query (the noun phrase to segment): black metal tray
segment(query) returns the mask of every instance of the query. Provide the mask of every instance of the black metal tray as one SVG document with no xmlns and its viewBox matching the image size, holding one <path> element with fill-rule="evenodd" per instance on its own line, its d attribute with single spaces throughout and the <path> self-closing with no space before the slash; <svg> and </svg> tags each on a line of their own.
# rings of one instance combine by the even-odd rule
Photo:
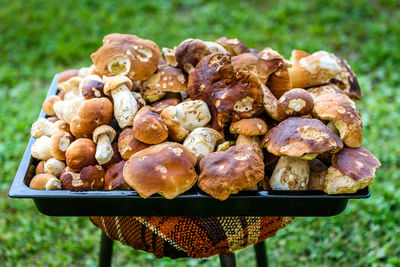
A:
<svg viewBox="0 0 400 267">
<path fill-rule="evenodd" d="M 58 190 L 54 191 L 36 190 L 31 189 L 26 185 L 29 166 L 35 161 L 31 156 L 30 151 L 35 139 L 31 137 L 9 192 L 9 196 L 13 198 L 32 198 L 36 206 L 41 213 L 52 216 L 331 216 L 339 214 L 346 208 L 349 199 L 370 198 L 370 192 L 368 187 L 353 194 L 327 195 L 320 191 L 244 191 L 230 197 L 224 201 L 217 200 L 198 190 L 191 190 L 171 200 L 167 200 L 160 196 L 153 196 L 147 199 L 143 199 L 134 191 L 78 191 Z M 58 74 L 53 80 L 48 93 L 49 96 L 57 93 L 57 82 Z M 45 114 L 42 109 L 39 118 L 44 118 Z"/>
</svg>

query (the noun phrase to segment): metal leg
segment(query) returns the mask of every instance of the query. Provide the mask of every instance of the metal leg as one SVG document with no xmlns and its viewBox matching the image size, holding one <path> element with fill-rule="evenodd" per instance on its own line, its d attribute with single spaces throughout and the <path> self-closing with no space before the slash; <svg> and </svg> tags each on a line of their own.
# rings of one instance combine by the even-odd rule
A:
<svg viewBox="0 0 400 267">
<path fill-rule="evenodd" d="M 111 265 L 112 254 L 113 244 L 113 240 L 108 237 L 104 232 L 101 232 L 101 244 L 99 258 L 99 267 L 110 267 Z"/>
<path fill-rule="evenodd" d="M 255 252 L 256 256 L 257 263 L 257 267 L 268 267 L 268 263 L 267 250 L 265 242 L 265 240 L 254 245 Z"/>
<path fill-rule="evenodd" d="M 219 255 L 221 266 L 222 267 L 236 267 L 235 254 L 233 253 L 229 253 L 231 254 L 221 254 Z"/>
</svg>

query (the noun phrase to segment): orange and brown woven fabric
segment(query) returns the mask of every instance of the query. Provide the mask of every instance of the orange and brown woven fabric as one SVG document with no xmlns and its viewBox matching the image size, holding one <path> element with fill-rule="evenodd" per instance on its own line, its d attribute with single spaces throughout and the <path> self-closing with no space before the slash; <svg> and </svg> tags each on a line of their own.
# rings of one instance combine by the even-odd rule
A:
<svg viewBox="0 0 400 267">
<path fill-rule="evenodd" d="M 275 235 L 278 230 L 283 228 L 290 223 L 293 219 L 292 217 L 177 217 L 165 216 L 163 217 L 90 217 L 90 220 L 97 226 L 102 229 L 109 238 L 120 241 L 123 244 L 138 249 L 153 253 L 156 257 L 160 258 L 166 256 L 172 258 L 188 257 L 197 258 L 207 257 L 218 254 L 227 254 L 239 249 L 262 241 L 267 238 Z"/>
</svg>

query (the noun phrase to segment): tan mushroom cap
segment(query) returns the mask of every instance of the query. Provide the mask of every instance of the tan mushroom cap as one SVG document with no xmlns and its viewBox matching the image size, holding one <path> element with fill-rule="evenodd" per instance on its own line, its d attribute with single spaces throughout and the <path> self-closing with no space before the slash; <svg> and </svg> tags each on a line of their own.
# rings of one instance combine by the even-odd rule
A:
<svg viewBox="0 0 400 267">
<path fill-rule="evenodd" d="M 148 88 L 151 90 L 155 90 L 171 92 L 187 92 L 187 80 L 183 72 L 178 68 L 172 67 L 167 65 L 163 65 L 159 67 L 157 72 L 153 74 L 150 78 L 143 82 L 143 87 Z"/>
<path fill-rule="evenodd" d="M 290 90 L 280 97 L 279 102 L 278 108 L 278 112 L 280 120 L 284 120 L 288 117 L 299 117 L 304 115 L 311 114 L 314 103 L 313 96 L 305 90 L 300 88 L 296 88 Z"/>
<path fill-rule="evenodd" d="M 215 42 L 223 46 L 227 52 L 234 56 L 241 54 L 250 52 L 250 51 L 247 45 L 243 42 L 236 38 L 224 37 L 219 37 Z"/>
<path fill-rule="evenodd" d="M 302 50 L 295 50 L 297 49 L 293 50 L 292 51 L 290 59 L 290 62 L 293 63 L 300 61 L 301 59 L 310 55 L 310 54 Z"/>
<path fill-rule="evenodd" d="M 326 85 L 321 86 L 308 88 L 307 91 L 308 92 L 311 94 L 315 101 L 315 98 L 320 96 L 324 94 L 343 94 L 343 92 L 339 87 L 334 84 L 331 83 Z"/>
<path fill-rule="evenodd" d="M 166 99 L 160 100 L 151 104 L 151 107 L 153 111 L 159 114 L 166 108 L 169 106 L 175 106 L 181 101 L 177 98 L 170 98 Z"/>
<path fill-rule="evenodd" d="M 343 144 L 339 137 L 334 134 L 327 126 L 317 119 L 312 119 L 296 117 L 290 117 L 279 124 L 267 132 L 261 142 L 261 146 L 266 147 L 269 152 L 277 156 L 299 157 L 305 159 L 311 159 L 320 154 L 327 151 L 334 153 L 343 148 Z"/>
<path fill-rule="evenodd" d="M 100 135 L 105 134 L 107 135 L 111 143 L 113 142 L 116 136 L 116 132 L 111 126 L 107 125 L 101 125 L 94 130 L 93 135 L 93 140 L 96 144 Z"/>
<path fill-rule="evenodd" d="M 139 195 L 145 198 L 157 193 L 168 199 L 172 199 L 191 188 L 195 184 L 197 177 L 194 167 L 196 163 L 196 158 L 193 153 L 180 144 L 172 142 L 166 142 L 161 144 L 155 145 L 140 151 L 131 156 L 124 166 L 123 172 L 123 176 L 128 185 L 138 192 Z"/>
<path fill-rule="evenodd" d="M 41 160 L 36 167 L 35 172 L 35 174 L 39 174 L 44 173 L 44 167 L 45 161 L 43 160 Z"/>
<path fill-rule="evenodd" d="M 61 99 L 59 96 L 55 95 L 51 95 L 45 100 L 42 106 L 43 111 L 49 116 L 54 116 L 55 114 L 53 107 L 54 103 L 62 100 Z"/>
<path fill-rule="evenodd" d="M 59 74 L 58 79 L 58 89 L 61 90 L 61 88 L 62 84 L 71 78 L 79 75 L 79 70 L 77 69 L 71 69 L 64 71 Z"/>
<path fill-rule="evenodd" d="M 244 189 L 256 186 L 258 182 L 264 178 L 264 165 L 262 161 L 251 146 L 231 146 L 228 150 L 221 152 L 215 152 L 207 154 L 200 162 L 200 173 L 198 181 L 198 186 L 205 192 L 217 199 L 224 200 L 228 198 L 230 194 L 235 194 Z"/>
<path fill-rule="evenodd" d="M 74 172 L 79 172 L 83 168 L 90 165 L 95 165 L 96 163 L 95 155 L 96 151 L 96 147 L 95 143 L 91 140 L 86 138 L 80 138 L 71 143 L 68 148 L 66 152 L 66 163 L 70 170 Z"/>
<path fill-rule="evenodd" d="M 263 135 L 267 132 L 268 128 L 266 124 L 262 119 L 258 118 L 252 118 L 248 119 L 244 119 L 231 123 L 229 130 L 230 130 L 230 133 L 235 134 L 251 136 Z"/>
<path fill-rule="evenodd" d="M 116 76 L 108 77 L 105 82 L 104 89 L 103 88 L 104 94 L 105 94 L 109 96 L 111 95 L 111 91 L 117 89 L 121 86 L 124 85 L 128 87 L 130 89 L 132 89 L 133 85 L 132 81 L 127 77 L 123 75 L 118 75 Z"/>
<path fill-rule="evenodd" d="M 60 182 L 54 175 L 45 173 L 41 173 L 34 176 L 30 182 L 29 186 L 31 189 L 42 190 L 59 190 L 63 188 L 61 188 L 61 184 Z"/>
<path fill-rule="evenodd" d="M 93 166 L 91 165 L 83 168 L 78 172 L 71 172 L 70 168 L 66 167 L 61 174 L 60 179 L 63 189 L 67 190 L 76 191 L 103 190 L 104 186 L 104 174 L 105 174 L 104 170 L 101 166 L 97 165 Z"/>
<path fill-rule="evenodd" d="M 158 113 L 153 112 L 149 106 L 143 106 L 137 113 L 133 121 L 133 134 L 135 138 L 144 143 L 149 144 L 158 144 L 164 141 L 168 136 L 168 129 L 161 117 Z"/>
<path fill-rule="evenodd" d="M 346 60 L 343 59 L 336 56 L 335 57 L 337 62 L 342 68 L 338 75 L 337 75 L 329 81 L 335 84 L 342 89 L 345 94 L 351 98 L 357 100 L 361 99 L 362 96 L 360 86 L 357 79 L 355 74 Z"/>
<path fill-rule="evenodd" d="M 113 117 L 113 105 L 108 98 L 103 97 L 101 98 L 95 98 L 89 99 L 84 101 L 80 107 L 77 113 L 73 118 L 71 122 L 70 128 L 71 132 L 75 137 L 79 138 L 83 137 L 87 138 L 91 137 L 93 132 L 98 126 L 108 124 L 110 123 Z"/>
<path fill-rule="evenodd" d="M 337 154 L 333 155 L 332 162 L 332 166 L 328 169 L 328 173 L 325 178 L 325 186 L 324 191 L 331 194 L 353 193 L 373 183 L 375 175 L 375 171 L 382 165 L 379 161 L 373 154 L 363 147 L 354 149 L 350 148 L 345 148 Z"/>
<path fill-rule="evenodd" d="M 363 124 L 360 113 L 357 109 L 354 103 L 350 98 L 343 94 L 325 94 L 316 98 L 313 110 L 313 115 L 319 119 L 331 121 L 339 131 L 341 140 L 349 147 L 355 148 L 360 147 L 363 139 Z"/>
<path fill-rule="evenodd" d="M 107 170 L 105 174 L 105 177 L 104 190 L 132 190 L 129 186 L 125 181 L 123 177 L 123 168 L 127 160 L 123 160 L 110 166 Z"/>
<path fill-rule="evenodd" d="M 103 46 L 99 48 L 96 52 L 91 55 L 91 58 L 98 72 L 99 72 L 103 75 L 112 76 L 121 74 L 126 75 L 133 80 L 144 80 L 151 76 L 150 75 L 156 71 L 158 65 L 158 61 L 160 57 L 160 48 L 152 41 L 142 39 L 134 35 L 114 33 L 106 35 L 103 39 Z"/>
<path fill-rule="evenodd" d="M 63 131 L 59 131 L 57 132 L 51 136 L 50 141 L 50 151 L 52 155 L 52 156 L 58 160 L 65 160 L 65 155 L 67 150 L 70 145 L 74 140 L 74 138 L 70 133 Z"/>
<path fill-rule="evenodd" d="M 123 130 L 120 134 L 118 138 L 118 149 L 120 154 L 122 158 L 128 160 L 133 154 L 150 146 L 150 145 L 141 142 L 137 139 L 134 137 L 133 132 L 131 127 L 128 127 Z"/>
</svg>

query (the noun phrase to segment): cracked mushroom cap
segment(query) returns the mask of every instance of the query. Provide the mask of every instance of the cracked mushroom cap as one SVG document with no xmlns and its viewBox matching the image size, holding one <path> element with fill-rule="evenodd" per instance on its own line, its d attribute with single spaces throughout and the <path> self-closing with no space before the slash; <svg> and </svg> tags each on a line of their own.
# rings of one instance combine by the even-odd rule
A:
<svg viewBox="0 0 400 267">
<path fill-rule="evenodd" d="M 71 133 L 77 138 L 81 138 L 83 137 L 87 138 L 91 137 L 94 130 L 99 126 L 108 124 L 112 121 L 113 117 L 113 105 L 108 98 L 103 97 L 101 98 L 94 98 L 86 100 L 83 102 L 78 111 L 73 118 L 71 122 L 70 129 Z"/>
<path fill-rule="evenodd" d="M 93 166 L 87 166 L 83 168 L 78 172 L 72 172 L 70 168 L 66 167 L 63 171 L 60 176 L 60 180 L 62 185 L 62 188 L 66 190 L 77 191 L 102 190 L 103 190 L 104 186 L 104 179 L 105 171 L 101 166 L 97 165 Z"/>
<path fill-rule="evenodd" d="M 250 136 L 264 135 L 267 132 L 268 128 L 266 124 L 262 119 L 258 118 L 251 118 L 249 119 L 244 119 L 231 123 L 230 128 L 230 133 L 235 134 Z"/>
<path fill-rule="evenodd" d="M 127 160 L 123 160 L 110 166 L 107 170 L 105 174 L 104 190 L 132 190 L 129 186 L 125 181 L 123 177 L 123 168 Z"/>
<path fill-rule="evenodd" d="M 158 90 L 164 92 L 164 91 L 169 92 L 187 92 L 187 80 L 184 74 L 181 69 L 173 67 L 167 65 L 163 65 L 159 67 L 156 73 L 152 74 L 149 79 L 143 82 L 143 87 L 152 90 Z"/>
<path fill-rule="evenodd" d="M 65 155 L 66 159 L 66 164 L 72 172 L 77 172 L 81 171 L 85 167 L 91 165 L 95 165 L 97 161 L 96 161 L 95 157 L 96 149 L 96 144 L 92 140 L 85 138 L 80 138 L 71 143 L 68 148 Z"/>
<path fill-rule="evenodd" d="M 212 127 L 220 132 L 230 120 L 235 121 L 245 118 L 250 118 L 262 113 L 263 109 L 263 92 L 260 81 L 254 73 L 246 71 L 235 71 L 231 62 L 230 56 L 225 54 L 212 54 L 202 59 L 189 76 L 188 89 L 190 99 L 197 99 L 202 100 L 207 103 L 212 115 Z"/>
<path fill-rule="evenodd" d="M 363 124 L 360 113 L 351 99 L 347 96 L 343 94 L 325 94 L 316 98 L 313 110 L 313 115 L 322 120 L 326 120 L 332 122 L 340 133 L 340 139 L 348 146 L 353 148 L 360 147 L 363 139 Z"/>
<path fill-rule="evenodd" d="M 104 90 L 103 92 L 104 87 L 104 83 L 102 79 L 99 76 L 95 75 L 89 75 L 85 77 L 84 77 L 80 83 L 79 85 L 79 89 L 82 96 L 86 99 L 90 99 L 96 97 L 105 97 Z"/>
<path fill-rule="evenodd" d="M 131 127 L 128 127 L 123 130 L 120 134 L 118 138 L 118 146 L 119 154 L 120 152 L 122 158 L 128 160 L 133 154 L 150 146 L 150 145 L 144 143 L 135 138 Z"/>
<path fill-rule="evenodd" d="M 194 168 L 196 163 L 196 158 L 193 153 L 179 143 L 170 142 L 166 142 L 161 144 L 155 145 L 138 152 L 131 156 L 123 168 L 123 176 L 127 184 L 137 192 L 141 197 L 146 198 L 157 193 L 168 199 L 172 199 L 191 188 L 195 183 L 197 179 L 197 175 Z"/>
<path fill-rule="evenodd" d="M 303 159 L 314 159 L 317 155 L 327 151 L 334 153 L 343 148 L 343 144 L 339 137 L 337 136 L 324 124 L 320 120 L 296 117 L 290 117 L 279 124 L 275 127 L 268 131 L 261 142 L 261 146 L 266 147 L 269 152 L 277 156 L 299 157 Z"/>
<path fill-rule="evenodd" d="M 304 115 L 311 114 L 313 108 L 314 102 L 313 98 L 310 93 L 303 89 L 299 88 L 295 88 L 285 93 L 279 100 L 278 110 L 279 118 L 283 120 L 289 117 L 299 117 Z"/>
<path fill-rule="evenodd" d="M 91 55 L 91 58 L 98 72 L 105 76 L 125 75 L 134 81 L 141 80 L 145 80 L 151 76 L 151 74 L 155 72 L 158 66 L 158 61 L 160 57 L 160 49 L 153 41 L 142 39 L 134 35 L 114 33 L 106 35 L 103 39 L 103 46 L 99 48 L 96 52 Z"/>
<path fill-rule="evenodd" d="M 215 42 L 223 46 L 227 52 L 234 56 L 241 54 L 250 52 L 250 51 L 247 45 L 243 42 L 236 38 L 224 37 L 219 37 Z"/>
<path fill-rule="evenodd" d="M 342 89 L 345 94 L 351 98 L 357 100 L 361 99 L 362 95 L 361 94 L 361 90 L 357 79 L 355 74 L 346 60 L 340 58 L 336 56 L 335 56 L 337 63 L 341 66 L 342 70 L 333 78 L 332 78 L 330 82 L 335 84 Z"/>
<path fill-rule="evenodd" d="M 324 191 L 329 194 L 334 194 L 353 193 L 373 183 L 375 175 L 375 172 L 381 165 L 378 159 L 370 152 L 366 149 L 362 147 L 354 149 L 350 148 L 345 148 L 336 154 L 333 155 L 332 162 L 332 166 L 328 168 L 328 173 L 325 178 L 325 186 Z"/>
<path fill-rule="evenodd" d="M 228 150 L 221 152 L 215 152 L 207 154 L 200 162 L 200 173 L 198 181 L 198 186 L 205 192 L 217 199 L 222 200 L 227 199 L 231 194 L 235 194 L 242 190 L 256 186 L 258 182 L 264 178 L 264 164 L 260 158 L 251 146 L 231 146 Z"/>
<path fill-rule="evenodd" d="M 168 136 L 168 129 L 164 122 L 159 114 L 152 111 L 150 106 L 143 106 L 137 113 L 133 121 L 133 134 L 135 138 L 144 143 L 149 144 L 158 144 L 164 141 Z"/>
</svg>

